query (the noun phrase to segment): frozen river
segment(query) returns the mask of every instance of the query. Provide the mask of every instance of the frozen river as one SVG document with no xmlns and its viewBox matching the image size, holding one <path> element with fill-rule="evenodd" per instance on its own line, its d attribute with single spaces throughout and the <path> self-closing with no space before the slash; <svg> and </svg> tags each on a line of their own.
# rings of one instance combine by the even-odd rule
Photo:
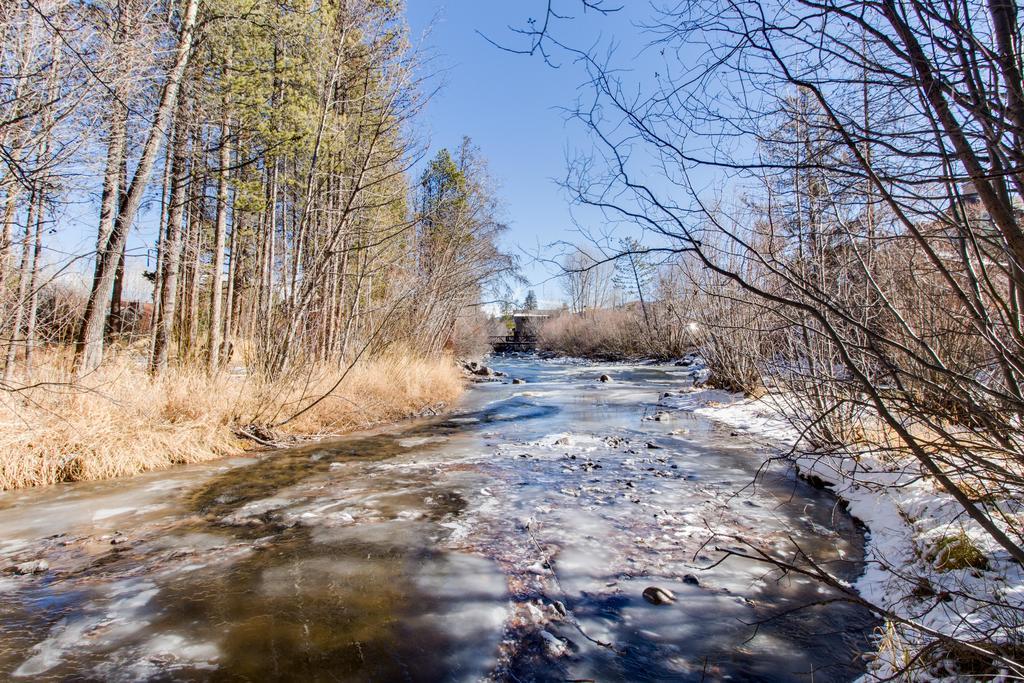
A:
<svg viewBox="0 0 1024 683">
<path fill-rule="evenodd" d="M 0 630 L 0 679 L 44 680 L 549 681 L 732 681 L 851 680 L 864 670 L 858 657 L 875 622 L 864 611 L 841 602 L 800 608 L 830 596 L 808 580 L 781 576 L 763 564 L 723 555 L 722 549 L 759 549 L 778 557 L 791 557 L 795 543 L 834 573 L 851 580 L 859 573 L 864 535 L 829 493 L 815 490 L 778 465 L 756 478 L 767 451 L 698 416 L 679 412 L 667 420 L 652 420 L 661 393 L 687 389 L 690 373 L 674 366 L 604 366 L 497 357 L 492 364 L 527 384 L 476 384 L 451 415 L 314 445 L 132 478 L 0 495 Z M 8 568 L 42 561 L 39 572 L 19 575 Z M 656 605 L 643 597 L 649 595 L 675 594 L 675 601 Z"/>
</svg>

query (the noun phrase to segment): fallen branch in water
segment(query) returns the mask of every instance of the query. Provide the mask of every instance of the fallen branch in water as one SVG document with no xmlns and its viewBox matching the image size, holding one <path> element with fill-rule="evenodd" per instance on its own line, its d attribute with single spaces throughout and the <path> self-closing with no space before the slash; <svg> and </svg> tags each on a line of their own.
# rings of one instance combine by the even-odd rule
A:
<svg viewBox="0 0 1024 683">
<path fill-rule="evenodd" d="M 550 571 L 552 580 L 563 600 L 557 601 L 564 609 L 562 615 L 568 623 L 575 627 L 580 634 L 587 640 L 595 644 L 610 650 L 620 656 L 625 655 L 625 651 L 618 648 L 612 643 L 599 640 L 592 637 L 586 632 L 564 602 L 566 593 L 559 580 L 557 574 L 543 550 L 534 536 L 530 526 L 536 521 L 531 518 L 525 528 L 527 535 L 542 558 L 542 565 Z"/>
</svg>

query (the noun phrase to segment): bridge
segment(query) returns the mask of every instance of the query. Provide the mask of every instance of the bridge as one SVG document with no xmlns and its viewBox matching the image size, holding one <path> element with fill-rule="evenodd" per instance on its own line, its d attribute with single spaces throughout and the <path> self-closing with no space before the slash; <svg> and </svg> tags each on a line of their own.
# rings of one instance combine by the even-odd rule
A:
<svg viewBox="0 0 1024 683">
<path fill-rule="evenodd" d="M 490 337 L 490 343 L 496 353 L 523 351 L 536 351 L 538 347 L 540 327 L 544 321 L 561 312 L 553 311 L 532 310 L 530 311 L 517 311 L 512 314 L 513 329 L 511 334 L 504 336 L 496 336 Z"/>
<path fill-rule="evenodd" d="M 537 338 L 527 339 L 517 338 L 514 334 L 503 336 L 493 336 L 488 339 L 495 353 L 518 352 L 528 352 L 537 350 L 538 342 Z"/>
</svg>

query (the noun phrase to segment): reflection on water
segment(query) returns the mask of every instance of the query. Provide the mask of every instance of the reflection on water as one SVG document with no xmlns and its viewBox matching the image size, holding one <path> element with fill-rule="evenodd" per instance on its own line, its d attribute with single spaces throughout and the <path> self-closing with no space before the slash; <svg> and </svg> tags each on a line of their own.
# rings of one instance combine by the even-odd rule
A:
<svg viewBox="0 0 1024 683">
<path fill-rule="evenodd" d="M 676 415 L 670 423 L 645 421 L 661 392 L 686 387 L 687 371 L 675 367 L 570 365 L 509 358 L 494 364 L 528 384 L 484 384 L 471 391 L 457 415 L 214 466 L 198 466 L 124 481 L 70 486 L 0 497 L 0 550 L 3 566 L 45 558 L 49 568 L 33 575 L 0 574 L 0 676 L 39 680 L 650 680 L 851 680 L 862 670 L 856 655 L 874 624 L 867 614 L 843 603 L 805 607 L 830 596 L 818 586 L 736 558 L 718 564 L 723 546 L 750 544 L 777 557 L 792 553 L 793 541 L 841 577 L 855 577 L 863 536 L 833 498 L 776 469 L 752 483 L 764 454 L 693 414 Z M 651 585 L 674 592 L 676 602 L 656 607 L 641 597 Z M 605 371 L 615 378 L 610 385 L 594 381 Z"/>
</svg>

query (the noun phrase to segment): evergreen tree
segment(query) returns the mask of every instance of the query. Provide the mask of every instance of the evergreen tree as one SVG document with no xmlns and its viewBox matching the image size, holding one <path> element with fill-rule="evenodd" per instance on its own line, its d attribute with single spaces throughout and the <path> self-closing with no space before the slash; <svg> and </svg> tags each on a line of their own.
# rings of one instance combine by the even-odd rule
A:
<svg viewBox="0 0 1024 683">
<path fill-rule="evenodd" d="M 635 299 L 645 306 L 646 294 L 654 281 L 657 269 L 645 247 L 632 237 L 621 240 L 621 257 L 616 261 L 613 282 L 627 299 Z"/>
<path fill-rule="evenodd" d="M 614 278 L 615 285 L 628 296 L 635 296 L 641 307 L 647 333 L 649 337 L 653 334 L 645 293 L 650 287 L 656 275 L 656 266 L 651 260 L 649 251 L 634 238 L 626 238 L 621 241 L 621 256 L 616 262 L 616 272 Z"/>
</svg>

